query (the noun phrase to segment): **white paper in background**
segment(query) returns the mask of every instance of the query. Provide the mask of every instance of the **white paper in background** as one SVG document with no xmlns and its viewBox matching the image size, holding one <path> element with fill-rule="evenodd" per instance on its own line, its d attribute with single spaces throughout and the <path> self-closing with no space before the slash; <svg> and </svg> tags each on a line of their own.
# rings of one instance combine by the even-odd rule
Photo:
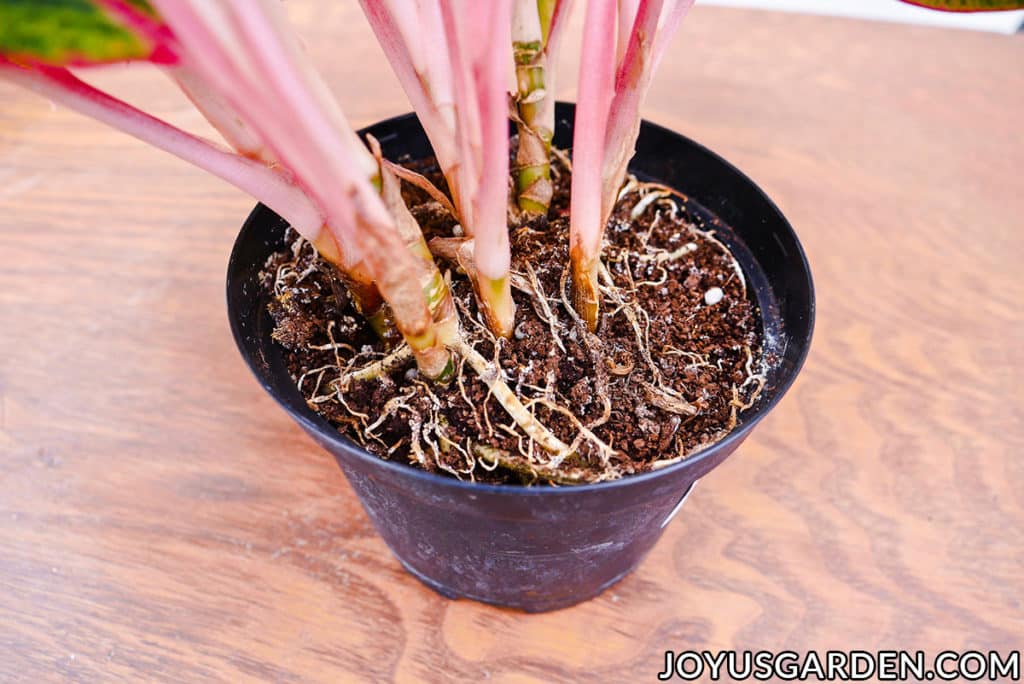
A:
<svg viewBox="0 0 1024 684">
<path fill-rule="evenodd" d="M 895 0 L 697 0 L 697 5 L 711 5 L 753 8 L 841 16 L 875 20 L 966 29 L 1011 34 L 1017 32 L 1024 23 L 1024 10 L 980 13 L 955 13 L 935 11 L 911 5 Z"/>
</svg>

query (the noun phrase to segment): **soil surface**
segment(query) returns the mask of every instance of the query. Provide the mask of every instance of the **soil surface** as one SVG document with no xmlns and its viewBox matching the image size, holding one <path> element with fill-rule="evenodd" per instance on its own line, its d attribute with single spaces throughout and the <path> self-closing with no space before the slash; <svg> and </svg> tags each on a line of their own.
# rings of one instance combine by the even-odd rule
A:
<svg viewBox="0 0 1024 684">
<path fill-rule="evenodd" d="M 539 421 L 572 449 L 564 454 L 547 453 L 522 433 L 468 363 L 460 363 L 457 378 L 445 386 L 422 381 L 409 357 L 375 379 L 351 380 L 351 373 L 396 351 L 384 347 L 350 303 L 331 266 L 320 260 L 308 243 L 289 231 L 291 250 L 271 256 L 261 276 L 271 300 L 268 308 L 276 324 L 274 338 L 283 346 L 290 371 L 312 408 L 328 418 L 345 435 L 381 457 L 465 479 L 510 484 L 566 484 L 601 481 L 662 467 L 724 437 L 759 394 L 764 384 L 760 323 L 756 305 L 748 298 L 742 270 L 713 232 L 698 227 L 671 189 L 628 179 L 609 224 L 603 258 L 608 272 L 597 335 L 589 334 L 570 309 L 567 276 L 569 171 L 563 161 L 552 164 L 556 193 L 548 216 L 529 220 L 510 214 L 517 327 L 512 338 L 497 343 L 483 327 L 468 279 L 452 264 L 438 259 L 439 268 L 448 275 L 466 336 L 485 359 L 498 361 L 507 384 Z M 409 205 L 429 238 L 452 235 L 454 219 L 423 192 L 403 183 Z M 404 162 L 444 188 L 443 179 L 425 163 Z"/>
</svg>

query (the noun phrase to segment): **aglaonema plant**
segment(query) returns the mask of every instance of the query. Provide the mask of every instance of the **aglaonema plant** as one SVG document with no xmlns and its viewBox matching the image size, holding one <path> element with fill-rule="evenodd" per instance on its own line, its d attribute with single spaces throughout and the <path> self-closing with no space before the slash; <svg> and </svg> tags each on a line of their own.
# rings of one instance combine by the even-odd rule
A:
<svg viewBox="0 0 1024 684">
<path fill-rule="evenodd" d="M 536 272 L 513 273 L 509 226 L 548 213 L 553 193 L 554 68 L 572 0 L 360 0 L 367 18 L 429 138 L 448 193 L 419 174 L 385 159 L 376 139 L 360 140 L 289 28 L 278 0 L 0 0 L 0 77 L 172 153 L 251 194 L 283 217 L 333 269 L 354 305 L 383 342 L 388 355 L 363 367 L 338 371 L 337 396 L 352 382 L 380 377 L 398 361 L 414 359 L 420 376 L 436 383 L 456 383 L 468 403 L 461 377 L 467 365 L 494 399 L 513 420 L 501 428 L 518 439 L 519 453 L 511 454 L 480 442 L 452 447 L 439 417 L 417 423 L 410 441 L 416 451 L 420 436 L 491 464 L 543 474 L 552 481 L 574 481 L 557 469 L 585 444 L 611 475 L 612 447 L 592 431 L 612 414 L 606 396 L 602 415 L 586 425 L 546 387 L 530 399 L 510 386 L 498 359 L 503 342 L 517 330 L 514 286 L 549 325 L 556 345 L 565 351 L 560 335 L 572 335 L 598 356 L 602 298 L 630 316 L 647 379 L 642 382 L 646 399 L 678 420 L 699 410 L 663 381 L 644 339 L 633 302 L 626 302 L 602 264 L 602 241 L 632 158 L 640 126 L 640 106 L 669 42 L 694 0 L 588 0 L 585 15 L 572 156 L 568 264 L 571 296 L 559 293 L 574 321 L 558 323 Z M 184 131 L 93 86 L 78 76 L 88 67 L 122 61 L 149 61 L 164 70 L 222 137 L 226 145 Z M 427 192 L 456 222 L 450 234 L 427 238 L 402 195 L 405 181 Z M 461 269 L 470 281 L 482 322 L 466 320 L 439 265 Z M 1019 8 L 1024 3 L 1005 0 L 915 2 L 957 11 Z M 562 423 L 565 442 L 537 417 L 537 410 Z M 509 118 L 519 133 L 514 165 L 510 165 Z M 404 405 L 389 401 L 380 419 Z M 430 385 L 417 381 L 425 399 L 433 397 Z M 622 372 L 622 365 L 600 363 L 596 367 Z M 546 461 L 535 458 L 534 445 L 548 453 Z M 487 343 L 489 359 L 476 347 Z"/>
</svg>

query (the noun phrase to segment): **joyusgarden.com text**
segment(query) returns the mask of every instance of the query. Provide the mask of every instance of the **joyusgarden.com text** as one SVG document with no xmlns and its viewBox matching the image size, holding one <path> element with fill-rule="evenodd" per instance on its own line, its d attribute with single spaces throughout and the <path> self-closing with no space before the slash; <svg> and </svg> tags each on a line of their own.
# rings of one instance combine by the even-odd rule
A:
<svg viewBox="0 0 1024 684">
<path fill-rule="evenodd" d="M 659 681 L 741 681 L 746 680 L 821 681 L 1021 681 L 1021 651 L 1000 652 L 991 651 L 944 651 L 930 656 L 921 651 L 853 651 L 798 652 L 792 651 L 665 651 L 662 668 L 657 675 Z"/>
</svg>

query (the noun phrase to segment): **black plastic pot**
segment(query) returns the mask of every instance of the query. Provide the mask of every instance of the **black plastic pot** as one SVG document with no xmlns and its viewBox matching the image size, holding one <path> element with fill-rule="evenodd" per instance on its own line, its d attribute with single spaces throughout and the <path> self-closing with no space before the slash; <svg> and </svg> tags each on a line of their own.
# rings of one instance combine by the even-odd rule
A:
<svg viewBox="0 0 1024 684">
<path fill-rule="evenodd" d="M 730 455 L 777 403 L 794 380 L 808 352 L 814 320 L 813 286 L 808 264 L 794 231 L 776 206 L 751 180 L 716 154 L 678 134 L 645 121 L 630 170 L 684 191 L 693 200 L 687 205 L 730 246 L 745 270 L 751 295 L 757 299 L 770 352 L 778 356 L 758 403 L 743 415 L 737 428 L 723 440 L 682 462 L 654 472 L 600 484 L 571 487 L 480 485 L 424 472 L 397 462 L 385 462 L 340 435 L 327 421 L 308 408 L 285 367 L 281 350 L 270 338 L 272 324 L 256 275 L 270 254 L 282 247 L 285 225 L 275 214 L 260 204 L 248 218 L 237 239 L 228 268 L 227 295 L 231 327 L 241 353 L 264 388 L 307 433 L 335 457 L 383 539 L 411 574 L 447 597 L 464 597 L 536 612 L 565 607 L 593 597 L 634 569 L 656 542 L 694 483 Z M 365 130 L 380 140 L 387 158 L 429 156 L 430 146 L 414 115 L 406 115 L 379 123 Z M 574 106 L 558 104 L 555 145 L 570 147 Z"/>
</svg>

